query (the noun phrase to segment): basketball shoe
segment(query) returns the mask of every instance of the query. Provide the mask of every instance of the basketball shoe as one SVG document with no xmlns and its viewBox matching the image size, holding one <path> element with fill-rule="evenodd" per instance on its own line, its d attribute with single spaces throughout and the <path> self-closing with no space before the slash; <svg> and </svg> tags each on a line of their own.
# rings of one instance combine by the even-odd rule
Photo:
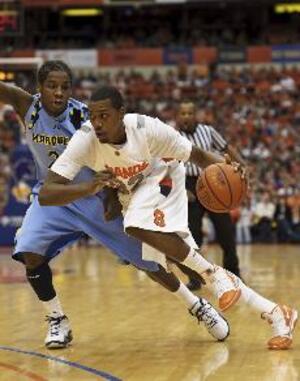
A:
<svg viewBox="0 0 300 381">
<path fill-rule="evenodd" d="M 269 313 L 264 313 L 261 315 L 262 319 L 267 320 L 272 327 L 273 333 L 273 337 L 269 340 L 267 344 L 269 349 L 278 350 L 287 349 L 291 347 L 293 341 L 292 336 L 297 320 L 298 316 L 298 312 L 296 310 L 284 305 L 278 305 Z"/>
<path fill-rule="evenodd" d="M 228 323 L 226 319 L 220 314 L 214 308 L 207 300 L 203 298 L 199 298 L 199 300 L 189 310 L 190 314 L 196 317 L 199 323 L 203 322 L 203 323 L 208 331 L 213 337 L 219 341 L 223 341 L 229 336 L 230 332 L 230 328 Z"/>
<path fill-rule="evenodd" d="M 213 270 L 211 272 L 207 272 L 205 279 L 212 290 L 212 291 L 217 297 L 219 301 L 219 307 L 221 311 L 225 311 L 232 306 L 240 299 L 241 291 L 237 283 L 232 275 L 224 269 L 220 267 L 215 265 Z"/>
<path fill-rule="evenodd" d="M 45 344 L 48 349 L 54 349 L 63 348 L 67 347 L 70 342 L 72 341 L 73 337 L 68 318 L 64 315 L 58 317 L 46 316 L 46 320 L 49 326 L 47 335 L 45 340 Z"/>
</svg>

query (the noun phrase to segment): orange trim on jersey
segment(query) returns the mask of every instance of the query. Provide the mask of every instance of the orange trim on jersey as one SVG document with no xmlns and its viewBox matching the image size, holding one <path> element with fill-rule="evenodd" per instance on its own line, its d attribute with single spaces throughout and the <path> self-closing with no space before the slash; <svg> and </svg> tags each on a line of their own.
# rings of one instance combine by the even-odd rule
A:
<svg viewBox="0 0 300 381">
<path fill-rule="evenodd" d="M 162 179 L 159 183 L 159 185 L 167 186 L 168 187 L 172 188 L 172 179 L 168 177 L 166 177 Z"/>
<path fill-rule="evenodd" d="M 133 166 L 125 167 L 111 167 L 107 165 L 105 165 L 106 169 L 107 169 L 112 172 L 115 176 L 120 177 L 124 179 L 128 179 L 138 174 L 146 169 L 149 165 L 149 163 L 147 162 L 142 162 L 141 164 L 137 164 Z"/>
</svg>

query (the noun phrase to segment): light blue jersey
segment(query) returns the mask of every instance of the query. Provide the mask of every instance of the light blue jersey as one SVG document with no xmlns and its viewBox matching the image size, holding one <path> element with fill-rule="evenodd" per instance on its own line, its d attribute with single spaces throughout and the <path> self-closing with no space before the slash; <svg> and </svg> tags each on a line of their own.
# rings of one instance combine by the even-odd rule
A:
<svg viewBox="0 0 300 381">
<path fill-rule="evenodd" d="M 40 206 L 37 195 L 40 187 L 47 175 L 48 169 L 63 151 L 74 133 L 88 118 L 88 110 L 85 104 L 70 98 L 67 109 L 58 117 L 50 117 L 41 104 L 39 93 L 34 98 L 25 116 L 26 132 L 26 139 L 33 156 L 36 167 L 37 184 L 33 187 L 33 201 L 24 218 L 23 223 L 16 236 L 16 244 L 13 259 L 22 260 L 20 253 L 30 252 L 46 256 L 48 261 L 61 252 L 62 249 L 76 240 L 84 233 L 93 238 L 111 250 L 117 255 L 139 268 L 150 271 L 158 271 L 157 263 L 142 260 L 142 246 L 140 242 L 127 236 L 124 232 L 122 217 L 110 222 L 104 221 L 104 213 L 102 199 L 102 194 L 86 197 L 65 206 Z M 76 182 L 86 181 L 92 178 L 93 172 L 86 167 L 74 178 Z"/>
<path fill-rule="evenodd" d="M 68 106 L 64 112 L 57 117 L 49 116 L 42 106 L 39 94 L 36 94 L 32 103 L 25 116 L 26 134 L 27 143 L 32 153 L 36 168 L 36 175 L 38 182 L 34 188 L 34 193 L 37 192 L 47 175 L 48 169 L 63 151 L 73 135 L 88 118 L 88 110 L 85 104 L 74 99 L 70 98 L 68 102 Z M 92 171 L 87 168 L 82 170 L 75 180 L 75 182 L 84 181 L 90 179 L 92 175 Z"/>
</svg>

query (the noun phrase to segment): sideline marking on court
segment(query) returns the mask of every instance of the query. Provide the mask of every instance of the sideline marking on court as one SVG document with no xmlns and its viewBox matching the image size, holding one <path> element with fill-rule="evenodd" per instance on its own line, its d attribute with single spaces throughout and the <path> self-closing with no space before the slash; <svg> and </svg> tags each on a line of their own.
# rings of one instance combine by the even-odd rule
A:
<svg viewBox="0 0 300 381">
<path fill-rule="evenodd" d="M 57 357 L 52 356 L 37 352 L 29 351 L 22 350 L 17 348 L 2 346 L 0 346 L 0 350 L 8 351 L 12 352 L 19 353 L 31 356 L 39 357 L 40 358 L 49 360 L 64 364 L 93 374 L 97 376 L 103 377 L 105 380 L 114 381 L 122 381 L 122 380 L 108 373 L 89 367 L 86 366 L 79 363 L 69 361 L 61 359 Z"/>
<path fill-rule="evenodd" d="M 32 380 L 37 381 L 47 381 L 47 379 L 37 374 L 30 371 L 25 370 L 13 365 L 5 363 L 0 362 L 0 367 L 10 370 L 22 375 L 26 376 Z"/>
</svg>

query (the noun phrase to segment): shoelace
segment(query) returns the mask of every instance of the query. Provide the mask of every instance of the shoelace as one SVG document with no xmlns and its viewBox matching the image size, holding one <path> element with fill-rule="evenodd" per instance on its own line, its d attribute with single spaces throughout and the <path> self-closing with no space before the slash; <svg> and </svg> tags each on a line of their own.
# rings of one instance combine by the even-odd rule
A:
<svg viewBox="0 0 300 381">
<path fill-rule="evenodd" d="M 191 314 L 195 316 L 198 320 L 198 323 L 203 322 L 209 328 L 213 328 L 218 322 L 214 315 L 212 307 L 209 303 L 202 304 L 201 300 L 199 306 L 195 312 L 190 311 Z"/>
<path fill-rule="evenodd" d="M 49 323 L 50 327 L 50 331 L 51 335 L 59 336 L 59 330 L 61 321 L 65 318 L 64 317 L 60 317 L 56 318 L 50 316 L 46 316 L 46 321 Z"/>
</svg>

